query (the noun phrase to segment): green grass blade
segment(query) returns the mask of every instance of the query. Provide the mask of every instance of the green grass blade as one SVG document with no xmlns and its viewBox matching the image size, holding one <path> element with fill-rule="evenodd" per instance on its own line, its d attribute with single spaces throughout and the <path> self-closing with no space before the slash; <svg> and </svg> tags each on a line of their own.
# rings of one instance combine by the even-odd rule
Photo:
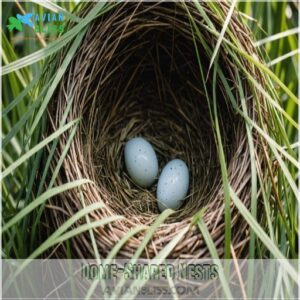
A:
<svg viewBox="0 0 300 300">
<path fill-rule="evenodd" d="M 95 236 L 92 228 L 88 229 L 90 237 L 91 240 L 94 253 L 94 256 L 96 259 L 97 264 L 100 265 L 101 263 L 100 255 L 98 249 Z M 100 283 L 102 290 L 104 300 L 108 299 L 107 298 L 106 287 L 105 281 L 102 281 L 101 279 Z M 80 190 L 80 198 L 82 205 L 83 209 L 84 208 L 86 207 L 83 194 L 81 188 Z M 90 226 L 91 222 L 88 214 L 85 215 L 86 223 L 86 224 Z M 91 288 L 88 293 L 88 294 L 91 292 L 95 285 L 92 284 Z M 101 273 L 100 276 L 102 275 Z"/>
<path fill-rule="evenodd" d="M 62 165 L 64 158 L 66 155 L 77 130 L 77 123 L 72 130 L 69 137 L 67 142 L 56 166 L 51 177 L 51 179 L 49 185 L 50 189 L 52 187 L 58 174 L 61 165 Z M 59 139 L 55 139 L 57 140 L 54 140 L 50 150 L 48 156 L 43 172 L 37 193 L 38 196 L 40 194 L 41 190 L 44 185 L 49 168 L 53 157 L 57 146 L 59 142 Z M 73 98 L 68 101 L 68 102 L 65 110 L 61 120 L 60 119 L 59 128 L 60 128 L 65 125 L 65 123 L 73 102 Z"/>
<path fill-rule="evenodd" d="M 56 244 L 60 243 L 69 239 L 84 232 L 91 230 L 95 228 L 100 227 L 104 225 L 108 224 L 115 221 L 124 219 L 124 217 L 123 216 L 115 215 L 113 216 L 107 217 L 97 221 L 91 222 L 90 224 L 86 224 L 79 226 L 76 228 L 67 232 L 56 239 L 52 243 L 47 246 L 51 247 L 54 246 Z M 43 251 L 45 250 L 44 248 Z"/>
<path fill-rule="evenodd" d="M 123 236 L 119 242 L 115 244 L 115 245 L 112 249 L 107 256 L 105 260 L 105 264 L 109 264 L 112 260 L 118 253 L 121 249 L 126 243 L 132 237 L 136 234 L 142 231 L 149 229 L 149 227 L 144 225 L 140 225 L 133 228 Z M 99 283 L 96 279 L 90 287 L 85 299 L 89 299 L 89 298 L 93 293 Z"/>
<path fill-rule="evenodd" d="M 300 51 L 300 49 L 296 49 L 296 50 L 291 51 L 283 55 L 279 56 L 275 59 L 267 63 L 267 66 L 270 67 L 279 63 L 280 62 L 281 62 L 286 59 L 296 55 L 299 55 Z"/>
<path fill-rule="evenodd" d="M 8 133 L 4 138 L 2 142 L 2 147 L 5 148 L 9 143 L 24 126 L 25 124 L 28 120 L 33 114 L 36 109 L 40 103 L 41 102 L 41 98 L 38 99 L 33 103 L 23 115 L 22 117 Z"/>
<path fill-rule="evenodd" d="M 7 281 L 7 286 L 9 286 L 20 273 L 21 272 L 29 265 L 32 260 L 48 249 L 56 245 L 57 244 L 67 240 L 73 237 L 91 229 L 103 226 L 117 220 L 119 220 L 123 218 L 122 216 L 111 216 L 113 217 L 108 217 L 104 218 L 101 220 L 93 222 L 90 224 L 86 224 L 79 226 L 75 229 L 71 230 L 55 239 L 53 237 L 57 235 L 57 231 L 51 236 L 37 249 L 25 260 L 23 262 Z M 87 208 L 89 208 L 90 207 L 86 207 L 85 213 L 87 213 Z"/>
<path fill-rule="evenodd" d="M 74 125 L 79 121 L 79 119 L 75 119 L 52 134 L 31 149 L 14 162 L 14 163 L 10 165 L 3 171 L 2 175 L 2 179 L 11 174 L 16 168 L 22 164 L 29 158 L 53 140 L 59 137 L 62 133 L 66 131 Z"/>
<path fill-rule="evenodd" d="M 71 132 L 67 142 L 54 170 L 52 174 L 50 182 L 47 188 L 50 189 L 52 188 L 54 184 L 60 169 L 67 154 L 69 150 L 71 143 L 72 142 L 75 135 L 77 129 L 77 125 L 75 125 Z M 39 210 L 35 219 L 33 222 L 33 225 L 31 230 L 32 232 L 32 238 L 31 242 L 33 245 L 33 238 L 34 240 L 36 230 L 40 221 L 40 219 L 44 206 L 42 205 Z M 45 180 L 46 174 L 44 178 L 43 176 L 40 182 L 39 189 L 37 195 L 40 195 L 41 189 L 42 191 L 42 186 L 45 184 Z M 51 154 L 48 156 L 52 158 Z M 45 174 L 44 172 L 43 175 Z"/>
<path fill-rule="evenodd" d="M 2 117 L 6 115 L 16 106 L 20 103 L 29 92 L 34 86 L 38 81 L 40 77 L 40 74 L 37 74 L 32 80 L 22 91 L 15 99 L 10 102 L 9 103 L 2 111 Z"/>
<path fill-rule="evenodd" d="M 51 43 L 50 43 L 44 48 L 22 58 L 16 61 L 3 66 L 2 71 L 2 75 L 5 75 L 14 72 L 31 65 L 39 61 L 44 59 L 58 51 L 70 42 L 73 38 L 74 37 L 69 35 L 66 37 L 58 38 L 57 40 Z"/>
<path fill-rule="evenodd" d="M 224 293 L 227 298 L 228 299 L 232 299 L 232 295 L 223 269 L 215 246 L 210 234 L 205 223 L 204 222 L 202 217 L 200 217 L 198 222 L 198 226 L 202 234 L 210 253 L 212 257 L 213 261 L 219 268 L 219 275 L 222 286 Z M 203 215 L 203 210 L 201 214 L 200 212 L 200 216 Z"/>
<path fill-rule="evenodd" d="M 249 211 L 238 197 L 234 191 L 230 187 L 230 193 L 233 201 L 236 206 L 241 214 L 248 223 L 253 231 L 255 232 L 257 236 L 274 256 L 291 277 L 296 283 L 298 282 L 298 278 L 297 271 L 292 267 L 288 261 L 280 251 L 277 246 L 270 238 L 266 233 L 261 227 L 257 221 L 253 217 Z"/>
<path fill-rule="evenodd" d="M 18 222 L 37 207 L 43 203 L 50 198 L 56 195 L 84 184 L 91 183 L 91 181 L 86 179 L 80 179 L 82 180 L 78 180 L 64 184 L 60 186 L 50 189 L 36 199 L 31 203 L 25 207 L 11 219 L 2 227 L 2 233 L 3 233 L 16 223 Z"/>
<path fill-rule="evenodd" d="M 47 92 L 40 108 L 36 115 L 33 123 L 30 130 L 29 135 L 33 134 L 34 131 L 39 122 L 47 107 L 49 102 L 59 83 L 66 70 L 78 48 L 84 36 L 85 32 L 84 30 L 83 32 L 78 35 L 68 52 L 63 62 L 57 71 L 53 80 Z"/>
<path fill-rule="evenodd" d="M 69 231 L 64 234 L 58 236 L 58 230 L 52 235 L 37 249 L 30 255 L 28 260 L 38 257 L 41 254 L 48 249 L 73 237 L 94 228 L 100 227 L 115 221 L 120 220 L 124 217 L 122 216 L 118 216 L 114 215 L 116 216 L 107 217 L 89 224 L 85 224 L 77 227 L 74 229 Z M 90 209 L 92 207 L 86 207 L 84 211 L 83 209 L 84 215 L 83 213 L 80 215 L 85 216 Z M 64 231 L 66 228 L 66 226 L 64 226 Z"/>
<path fill-rule="evenodd" d="M 10 44 L 8 39 L 6 35 L 5 36 L 4 31 L 2 31 L 2 47 L 1 56 L 5 64 L 8 65 L 10 62 L 18 59 L 18 56 L 16 55 L 14 47 Z M 15 82 L 10 81 L 11 85 L 14 85 L 18 83 L 25 89 L 27 85 L 30 81 L 30 74 L 27 69 L 22 69 L 24 70 L 17 70 L 15 76 L 16 74 L 16 81 L 18 80 L 18 82 Z M 4 76 L 3 71 L 3 67 L 1 75 L 2 73 Z"/>
<path fill-rule="evenodd" d="M 170 209 L 167 209 L 162 212 L 148 230 L 141 243 L 132 257 L 130 261 L 130 263 L 134 264 L 140 256 L 151 239 L 156 230 L 170 215 L 174 213 L 174 211 Z M 117 298 L 118 294 L 117 294 L 121 289 L 122 285 L 125 283 L 125 279 L 126 278 L 122 277 L 117 284 L 114 293 L 112 293 L 111 298 L 113 299 Z"/>
<path fill-rule="evenodd" d="M 286 151 L 285 151 L 284 147 L 280 146 L 275 140 L 271 138 L 269 134 L 267 133 L 258 125 L 253 120 L 243 113 L 243 112 L 238 106 L 233 95 L 230 91 L 230 87 L 229 87 L 225 77 L 222 73 L 219 73 L 220 77 L 223 83 L 226 88 L 229 97 L 235 110 L 242 116 L 249 125 L 254 127 L 263 138 L 267 141 L 269 145 L 273 146 L 273 148 L 280 152 L 286 158 L 296 167 L 299 168 L 299 164 L 297 160 L 293 157 Z"/>
<path fill-rule="evenodd" d="M 63 13 L 65 17 L 69 18 L 71 21 L 79 23 L 83 20 L 79 17 L 68 11 L 55 3 L 48 0 L 38 1 L 40 0 L 31 0 L 31 2 L 35 3 L 55 13 Z"/>
<path fill-rule="evenodd" d="M 287 37 L 291 35 L 298 35 L 296 34 L 300 33 L 300 27 L 296 27 L 285 31 L 280 32 L 276 34 L 271 35 L 265 38 L 255 42 L 254 45 L 255 47 L 259 47 L 267 43 L 269 43 L 277 40 L 280 39 Z"/>
<path fill-rule="evenodd" d="M 220 34 L 219 36 L 211 58 L 209 66 L 209 70 L 210 70 L 213 64 L 220 47 L 221 44 L 225 34 L 232 15 L 236 5 L 237 0 L 233 0 L 231 3 L 231 5 L 225 20 Z"/>
<path fill-rule="evenodd" d="M 249 148 L 250 155 L 251 175 L 251 203 L 250 207 L 252 216 L 256 219 L 257 211 L 257 179 L 256 164 L 255 149 L 252 134 L 252 127 L 246 122 L 246 131 Z M 250 298 L 252 297 L 253 284 L 254 274 L 254 267 L 253 260 L 255 253 L 255 241 L 256 239 L 255 234 L 252 229 L 250 232 L 249 251 L 249 257 L 250 259 L 248 265 L 247 288 L 247 293 Z M 242 107 L 243 113 L 248 116 L 246 101 L 244 93 L 243 88 L 239 74 L 237 71 L 238 86 Z"/>
<path fill-rule="evenodd" d="M 164 261 L 171 252 L 176 246 L 183 237 L 189 230 L 190 226 L 186 226 L 186 227 L 179 231 L 173 239 L 157 254 L 153 260 L 155 263 L 160 264 Z M 125 294 L 120 298 L 118 299 L 129 300 L 133 299 L 137 296 L 138 290 L 146 284 L 148 280 L 143 278 L 142 279 L 138 279 L 133 282 L 130 286 L 130 288 L 131 292 Z M 114 299 L 113 297 L 110 299 Z M 151 265 L 151 260 L 150 263 Z"/>
<path fill-rule="evenodd" d="M 236 62 L 237 58 L 236 54 L 240 55 L 246 59 L 260 69 L 264 74 L 269 76 L 290 98 L 290 99 L 298 105 L 300 104 L 298 97 L 277 77 L 275 73 L 271 71 L 268 67 L 258 60 L 257 58 L 250 55 L 235 45 L 230 41 L 224 37 L 222 41 L 225 44 L 235 53 L 235 57 L 234 55 L 233 58 Z M 216 36 L 218 36 L 219 35 L 217 31 L 213 30 L 209 27 L 204 25 L 202 26 L 212 34 Z"/>
<path fill-rule="evenodd" d="M 141 225 L 139 225 L 133 228 L 124 235 L 120 240 L 112 249 L 107 256 L 106 260 L 108 264 L 115 256 L 116 256 L 121 249 L 126 243 L 129 239 L 138 233 L 145 230 L 149 229 L 149 226 Z"/>
</svg>

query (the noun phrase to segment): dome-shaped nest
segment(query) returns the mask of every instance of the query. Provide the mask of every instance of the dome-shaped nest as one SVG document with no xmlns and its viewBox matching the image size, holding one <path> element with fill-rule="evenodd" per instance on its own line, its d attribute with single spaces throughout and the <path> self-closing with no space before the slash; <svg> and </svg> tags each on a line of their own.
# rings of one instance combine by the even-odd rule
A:
<svg viewBox="0 0 300 300">
<path fill-rule="evenodd" d="M 193 217 L 201 208 L 205 208 L 204 220 L 220 255 L 223 256 L 225 223 L 225 200 L 220 161 L 220 150 L 214 118 L 216 109 L 228 175 L 228 181 L 244 204 L 249 207 L 251 195 L 250 153 L 246 133 L 245 121 L 236 111 L 225 90 L 230 88 L 241 108 L 237 86 L 236 71 L 243 82 L 249 117 L 255 119 L 255 110 L 247 80 L 239 65 L 234 64 L 221 43 L 218 55 L 218 62 L 228 86 L 218 79 L 215 98 L 213 94 L 213 78 L 214 66 L 208 69 L 212 54 L 203 45 L 204 40 L 213 50 L 218 38 L 209 30 L 194 4 L 172 3 L 128 3 L 118 5 L 93 21 L 60 83 L 49 109 L 51 132 L 57 129 L 68 105 L 72 101 L 67 120 L 82 118 L 58 177 L 58 182 L 62 183 L 81 178 L 91 179 L 95 183 L 82 186 L 82 195 L 76 188 L 51 199 L 51 209 L 46 209 L 47 221 L 51 228 L 57 228 L 85 205 L 101 201 L 106 206 L 90 214 L 91 222 L 109 216 L 121 215 L 125 218 L 93 230 L 99 252 L 105 256 L 121 238 L 138 225 L 150 226 L 159 216 L 156 194 L 157 181 L 150 189 L 141 188 L 133 183 L 126 171 L 124 164 L 124 145 L 129 139 L 139 136 L 146 138 L 153 146 L 158 156 L 160 171 L 169 160 L 179 158 L 186 162 L 190 171 L 190 183 L 188 195 L 182 207 L 171 215 L 158 227 L 143 253 L 143 257 L 153 257 L 183 228 L 190 225 Z M 169 257 L 199 258 L 210 255 L 197 225 L 191 227 L 181 241 L 172 251 Z M 244 256 L 242 251 L 248 240 L 247 224 L 236 208 L 231 204 L 232 245 L 238 257 Z M 255 52 L 248 29 L 240 22 L 238 14 L 234 12 L 228 26 L 233 31 L 241 49 L 252 56 Z M 72 239 L 72 249 L 74 257 L 93 257 L 93 251 L 89 233 L 84 233 Z M 119 256 L 130 258 L 142 242 L 147 230 L 138 232 L 129 239 L 119 252 Z M 223 26 L 217 16 L 213 16 L 206 3 L 200 3 L 202 8 L 214 23 L 215 28 L 220 32 Z M 257 69 L 241 58 L 245 69 L 263 84 Z M 63 134 L 56 154 L 59 159 L 70 135 Z M 196 34 L 190 16 L 201 30 L 202 41 Z M 224 14 L 228 13 L 230 7 L 224 2 L 219 2 Z M 55 59 L 59 65 L 64 57 L 60 55 Z M 84 13 L 91 9 L 94 4 L 88 4 Z M 58 255 L 63 256 L 66 250 L 62 248 Z M 258 141 L 254 140 L 255 145 L 258 149 Z M 202 75 L 199 60 L 204 71 Z"/>
</svg>

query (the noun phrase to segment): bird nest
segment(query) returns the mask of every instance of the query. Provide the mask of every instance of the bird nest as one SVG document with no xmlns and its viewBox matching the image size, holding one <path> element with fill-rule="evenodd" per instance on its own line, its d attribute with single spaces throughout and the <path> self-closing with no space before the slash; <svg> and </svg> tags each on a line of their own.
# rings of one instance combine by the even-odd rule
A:
<svg viewBox="0 0 300 300">
<path fill-rule="evenodd" d="M 70 190 L 51 199 L 49 207 L 46 211 L 47 224 L 52 228 L 57 228 L 70 217 L 85 206 L 102 201 L 105 206 L 88 214 L 91 222 L 111 216 L 122 216 L 123 218 L 92 230 L 99 252 L 106 256 L 117 242 L 138 225 L 151 226 L 159 217 L 156 195 L 157 182 L 149 189 L 140 188 L 129 178 L 124 165 L 124 145 L 130 138 L 142 136 L 153 145 L 158 157 L 160 171 L 169 160 L 179 158 L 187 163 L 190 173 L 189 191 L 182 207 L 167 218 L 159 225 L 142 253 L 142 257 L 153 257 L 170 242 L 181 229 L 191 226 L 180 242 L 174 247 L 169 256 L 175 258 L 201 258 L 209 255 L 209 251 L 198 227 L 191 225 L 195 214 L 205 207 L 203 218 L 220 255 L 224 255 L 225 209 L 225 200 L 220 161 L 220 150 L 212 108 L 214 99 L 228 176 L 228 181 L 246 207 L 250 206 L 251 186 L 250 152 L 246 132 L 245 120 L 236 111 L 226 92 L 226 88 L 231 90 L 241 108 L 237 86 L 236 71 L 240 74 L 244 87 L 244 92 L 249 118 L 256 119 L 256 110 L 250 95 L 254 92 L 238 65 L 234 64 L 221 43 L 218 55 L 218 63 L 228 83 L 227 87 L 218 78 L 215 99 L 213 95 L 213 69 L 208 68 L 212 55 L 203 44 L 193 29 L 192 19 L 201 31 L 202 38 L 213 50 L 218 37 L 210 32 L 195 5 L 191 3 L 124 3 L 115 6 L 92 22 L 60 83 L 49 107 L 50 132 L 57 130 L 69 104 L 71 108 L 67 115 L 67 121 L 81 118 L 76 132 L 57 179 L 58 184 L 86 177 L 95 183 L 82 186 L 80 194 L 78 189 Z M 248 240 L 247 223 L 231 203 L 231 230 L 232 246 L 238 258 L 243 256 L 243 250 Z M 250 55 L 255 55 L 250 33 L 240 20 L 238 13 L 234 12 L 228 27 L 233 32 L 241 49 Z M 71 249 L 75 257 L 93 257 L 90 234 L 85 232 L 71 239 Z M 131 257 L 140 245 L 148 230 L 136 230 L 117 253 L 121 257 Z M 214 23 L 216 30 L 221 31 L 223 24 L 210 10 L 206 2 L 200 2 L 201 7 Z M 257 69 L 247 61 L 240 58 L 244 68 L 263 85 L 263 81 Z M 69 139 L 69 133 L 61 135 L 56 157 L 60 157 Z M 226 16 L 230 8 L 225 2 L 218 2 L 222 10 Z M 66 51 L 54 58 L 60 66 Z M 82 12 L 84 16 L 95 5 L 89 3 Z M 259 142 L 253 132 L 255 149 L 258 155 Z M 64 256 L 67 250 L 61 245 L 58 256 Z M 198 58 L 201 62 L 205 84 L 202 79 Z M 73 226 L 82 224 L 83 218 Z"/>
</svg>

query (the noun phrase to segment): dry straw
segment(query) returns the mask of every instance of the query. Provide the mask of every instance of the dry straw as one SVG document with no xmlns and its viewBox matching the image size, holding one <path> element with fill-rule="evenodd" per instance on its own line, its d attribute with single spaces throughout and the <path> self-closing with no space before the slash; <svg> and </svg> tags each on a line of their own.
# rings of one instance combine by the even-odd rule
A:
<svg viewBox="0 0 300 300">
<path fill-rule="evenodd" d="M 214 127 L 210 115 L 209 106 L 200 74 L 195 47 L 196 42 L 203 69 L 207 74 L 211 56 L 194 33 L 190 17 L 196 22 L 206 43 L 211 46 L 217 44 L 217 37 L 210 32 L 194 3 L 129 3 L 118 5 L 102 16 L 93 21 L 61 82 L 49 109 L 51 132 L 57 129 L 69 102 L 73 101 L 67 117 L 68 121 L 82 117 L 74 138 L 59 175 L 58 184 L 81 178 L 88 178 L 95 182 L 82 188 L 82 196 L 77 188 L 52 199 L 46 211 L 46 220 L 49 228 L 57 228 L 70 217 L 85 205 L 101 201 L 106 207 L 90 214 L 90 220 L 94 221 L 108 216 L 121 215 L 125 218 L 93 230 L 100 254 L 105 256 L 122 237 L 137 225 L 152 225 L 159 213 L 155 196 L 156 185 L 148 189 L 139 188 L 129 178 L 124 167 L 123 151 L 125 142 L 132 137 L 141 136 L 151 142 L 157 152 L 161 169 L 169 159 L 180 158 L 186 161 L 190 169 L 190 185 L 189 194 L 182 208 L 173 214 L 159 226 L 142 254 L 143 257 L 153 257 L 183 228 L 190 224 L 194 214 L 205 206 L 204 220 L 220 255 L 224 255 L 224 192 Z M 227 165 L 229 183 L 246 206 L 250 205 L 251 191 L 250 153 L 246 133 L 245 122 L 232 106 L 222 83 L 218 81 L 217 98 L 218 118 Z M 171 253 L 169 257 L 198 258 L 208 256 L 209 252 L 197 226 L 193 226 Z M 238 258 L 244 255 L 243 250 L 248 241 L 248 226 L 233 204 L 231 210 L 232 245 Z M 240 22 L 238 14 L 234 12 L 228 27 L 234 34 L 240 48 L 252 56 L 255 52 L 248 29 Z M 233 63 L 221 44 L 217 61 L 231 86 L 233 93 L 238 98 L 236 72 L 240 72 L 239 67 Z M 74 257 L 93 257 L 93 250 L 89 233 L 84 233 L 72 239 L 71 247 Z M 122 257 L 131 257 L 143 240 L 147 230 L 138 233 L 129 239 L 117 254 Z M 254 119 L 256 113 L 251 98 L 251 92 L 245 77 L 241 74 L 250 117 Z M 214 15 L 204 1 L 201 6 L 219 32 L 223 29 L 218 17 Z M 259 71 L 247 61 L 240 58 L 244 68 L 263 85 Z M 56 156 L 58 160 L 70 135 L 61 136 Z M 206 86 L 208 94 L 212 95 L 212 68 L 207 78 Z M 230 8 L 225 2 L 217 3 L 226 17 Z M 64 256 L 67 250 L 62 245 L 55 255 Z M 259 141 L 254 138 L 255 150 L 259 153 Z M 59 65 L 64 56 L 55 56 L 55 60 Z M 94 4 L 87 4 L 83 14 L 90 10 Z"/>
</svg>

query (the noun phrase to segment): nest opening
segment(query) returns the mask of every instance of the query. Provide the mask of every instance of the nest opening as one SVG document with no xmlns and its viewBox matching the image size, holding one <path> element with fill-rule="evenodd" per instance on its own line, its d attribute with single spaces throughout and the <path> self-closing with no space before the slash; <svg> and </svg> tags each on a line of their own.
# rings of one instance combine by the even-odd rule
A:
<svg viewBox="0 0 300 300">
<path fill-rule="evenodd" d="M 171 220 L 178 221 L 185 217 L 190 217 L 214 197 L 216 190 L 221 184 L 220 167 L 218 161 L 216 144 L 210 118 L 208 103 L 201 84 L 198 63 L 193 41 L 184 39 L 181 32 L 176 31 L 171 27 L 166 29 L 159 24 L 145 29 L 141 26 L 136 32 L 121 41 L 106 66 L 107 77 L 101 87 L 97 87 L 101 75 L 95 78 L 95 84 L 91 84 L 85 93 L 94 95 L 90 106 L 86 109 L 83 120 L 86 138 L 85 145 L 85 156 L 90 157 L 92 163 L 89 167 L 103 193 L 110 195 L 107 203 L 116 214 L 121 214 L 129 218 L 135 216 L 143 218 L 148 218 L 159 213 L 155 195 L 157 182 L 149 189 L 144 189 L 134 184 L 129 177 L 124 166 L 124 143 L 133 137 L 141 136 L 147 139 L 154 147 L 158 156 L 160 171 L 169 160 L 176 158 L 184 159 L 189 167 L 190 171 L 190 186 L 188 195 L 178 213 Z M 221 117 L 223 139 L 227 158 L 233 157 L 235 142 L 231 136 L 234 117 L 220 91 L 218 95 L 218 107 Z M 204 60 L 208 61 L 202 53 Z M 117 65 L 119 70 L 114 70 Z"/>
</svg>

